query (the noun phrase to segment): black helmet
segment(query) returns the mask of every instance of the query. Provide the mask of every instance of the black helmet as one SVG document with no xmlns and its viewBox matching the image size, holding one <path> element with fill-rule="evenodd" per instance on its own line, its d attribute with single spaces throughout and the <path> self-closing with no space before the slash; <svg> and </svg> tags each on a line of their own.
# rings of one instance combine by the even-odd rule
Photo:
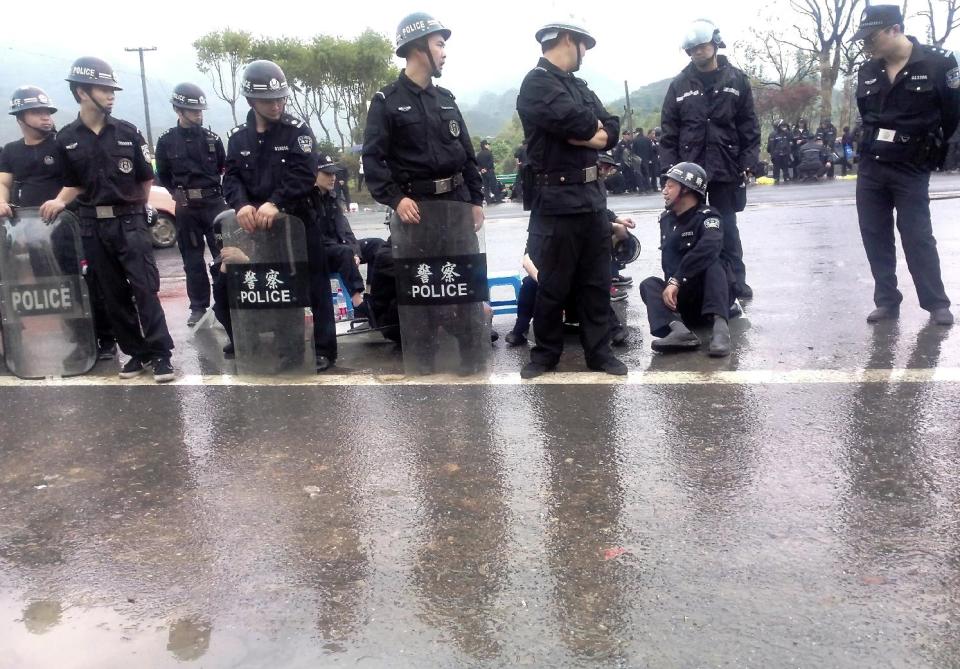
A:
<svg viewBox="0 0 960 669">
<path fill-rule="evenodd" d="M 665 178 L 673 180 L 705 197 L 708 181 L 706 173 L 704 169 L 696 163 L 688 162 L 681 162 L 670 168 L 665 174 Z"/>
<path fill-rule="evenodd" d="M 398 25 L 396 36 L 396 55 L 401 58 L 405 57 L 406 47 L 417 40 L 434 33 L 441 33 L 445 41 L 450 38 L 451 32 L 440 21 L 429 14 L 422 12 L 417 12 L 404 17 Z"/>
<path fill-rule="evenodd" d="M 86 56 L 78 58 L 72 65 L 66 81 L 77 84 L 95 85 L 122 91 L 112 67 L 105 61 L 99 58 Z"/>
<path fill-rule="evenodd" d="M 538 43 L 542 44 L 547 41 L 555 39 L 559 36 L 561 32 L 569 32 L 578 35 L 582 40 L 588 51 L 596 46 L 596 40 L 586 28 L 578 21 L 572 17 L 566 19 L 545 24 L 535 33 L 535 38 Z"/>
<path fill-rule="evenodd" d="M 171 102 L 175 108 L 202 111 L 208 109 L 207 103 L 204 91 L 198 86 L 188 82 L 184 82 L 179 84 L 175 87 L 171 97 Z"/>
<path fill-rule="evenodd" d="M 47 109 L 51 114 L 57 111 L 50 99 L 40 87 L 26 85 L 17 88 L 12 95 L 9 114 L 16 115 L 24 111 L 35 109 Z"/>
<path fill-rule="evenodd" d="M 684 36 L 682 43 L 682 50 L 687 51 L 701 44 L 709 43 L 713 43 L 717 49 L 726 47 L 721 37 L 719 30 L 713 22 L 707 19 L 696 19 L 690 26 Z"/>
<path fill-rule="evenodd" d="M 617 164 L 610 152 L 601 152 L 598 157 L 598 163 L 605 164 L 613 166 L 617 166 Z"/>
<path fill-rule="evenodd" d="M 619 263 L 626 265 L 636 261 L 640 255 L 641 245 L 637 237 L 628 231 L 627 238 L 616 242 L 613 249 L 613 259 Z"/>
<path fill-rule="evenodd" d="M 244 70 L 241 85 L 242 95 L 249 99 L 277 99 L 287 97 L 290 92 L 286 78 L 281 68 L 274 62 L 267 60 L 255 60 L 247 65 Z"/>
</svg>

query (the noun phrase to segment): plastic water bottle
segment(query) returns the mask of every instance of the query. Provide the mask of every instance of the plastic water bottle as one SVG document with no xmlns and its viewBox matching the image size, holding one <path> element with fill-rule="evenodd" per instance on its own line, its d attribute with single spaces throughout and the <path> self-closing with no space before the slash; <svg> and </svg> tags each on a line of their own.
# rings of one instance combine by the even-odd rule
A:
<svg viewBox="0 0 960 669">
<path fill-rule="evenodd" d="M 347 317 L 347 310 L 345 297 L 342 289 L 338 287 L 336 300 L 337 320 L 345 320 Z"/>
</svg>

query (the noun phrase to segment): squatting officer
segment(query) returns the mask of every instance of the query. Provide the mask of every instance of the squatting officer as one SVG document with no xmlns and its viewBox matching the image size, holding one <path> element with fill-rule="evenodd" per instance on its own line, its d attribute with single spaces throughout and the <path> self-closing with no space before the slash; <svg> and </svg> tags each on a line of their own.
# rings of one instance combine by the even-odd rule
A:
<svg viewBox="0 0 960 669">
<path fill-rule="evenodd" d="M 563 309 L 573 296 L 579 306 L 580 336 L 588 368 L 624 376 L 628 368 L 611 353 L 610 345 L 611 226 L 606 217 L 606 191 L 598 176 L 598 152 L 612 149 L 619 139 L 619 118 L 609 113 L 584 81 L 574 76 L 586 52 L 597 43 L 586 29 L 569 20 L 545 24 L 535 35 L 543 54 L 536 67 L 526 75 L 518 95 L 517 108 L 528 147 L 524 178 L 524 207 L 531 211 L 528 232 L 527 251 L 538 267 L 538 291 L 533 320 L 536 345 L 531 351 L 531 360 L 521 371 L 522 378 L 534 378 L 556 367 L 563 351 Z"/>
<path fill-rule="evenodd" d="M 749 77 L 717 52 L 725 45 L 718 29 L 712 22 L 701 19 L 693 22 L 684 37 L 682 46 L 692 61 L 670 84 L 662 108 L 661 166 L 665 169 L 681 161 L 695 162 L 705 169 L 710 179 L 708 203 L 722 213 L 724 237 L 724 254 L 736 276 L 736 297 L 750 298 L 754 292 L 747 283 L 742 244 L 735 214 L 745 203 L 737 200 L 744 192 L 743 182 L 745 173 L 754 169 L 758 163 L 761 134 L 756 116 Z"/>
<path fill-rule="evenodd" d="M 120 378 L 131 378 L 143 373 L 147 366 L 152 366 L 155 382 L 166 382 L 175 379 L 171 358 L 174 345 L 169 333 L 158 294 L 160 281 L 147 224 L 145 208 L 154 175 L 146 142 L 135 125 L 112 117 L 115 92 L 121 89 L 111 66 L 99 58 L 81 57 L 75 61 L 66 80 L 75 99 L 81 105 L 78 118 L 59 132 L 56 139 L 64 171 L 64 187 L 56 197 L 42 204 L 41 215 L 50 221 L 75 199 L 79 202 L 81 233 L 92 256 L 90 260 L 105 301 L 107 314 L 121 350 L 131 356 L 120 372 Z"/>
<path fill-rule="evenodd" d="M 203 111 L 208 108 L 205 94 L 201 88 L 191 83 L 180 83 L 173 91 L 171 102 L 178 119 L 177 125 L 166 131 L 158 138 L 155 155 L 158 179 L 173 197 L 177 205 L 178 246 L 183 260 L 190 311 L 187 325 L 192 327 L 201 319 L 210 305 L 210 283 L 204 258 L 205 242 L 213 258 L 217 256 L 219 249 L 213 227 L 215 217 L 226 209 L 221 188 L 221 176 L 225 168 L 225 154 L 222 142 L 216 134 L 203 127 Z"/>
<path fill-rule="evenodd" d="M 316 177 L 316 160 L 313 155 L 314 137 L 309 127 L 303 121 L 283 112 L 290 91 L 285 75 L 279 66 L 268 60 L 256 60 L 245 67 L 240 89 L 251 108 L 244 123 L 232 129 L 229 134 L 223 189 L 227 203 L 236 210 L 237 222 L 246 231 L 270 228 L 282 210 L 304 222 L 310 271 L 310 296 L 314 327 L 314 341 L 318 374 L 334 366 L 337 355 L 336 333 L 326 256 L 311 199 Z"/>
<path fill-rule="evenodd" d="M 897 5 L 872 5 L 866 8 L 854 40 L 863 40 L 864 49 L 873 56 L 858 72 L 857 103 L 864 127 L 857 184 L 857 207 L 862 240 L 875 282 L 874 301 L 877 308 L 866 317 L 869 323 L 898 318 L 902 295 L 897 287 L 893 209 L 897 210 L 896 221 L 910 273 L 913 277 L 921 308 L 929 311 L 935 324 L 950 325 L 954 322 L 941 277 L 940 262 L 932 229 L 928 195 L 930 172 L 944 163 L 948 139 L 954 134 L 960 120 L 960 71 L 953 53 L 924 45 L 903 33 L 903 18 Z"/>
<path fill-rule="evenodd" d="M 721 258 L 723 239 L 721 214 L 715 209 L 703 206 L 708 184 L 706 172 L 696 163 L 679 163 L 666 172 L 663 193 L 666 210 L 660 217 L 662 265 L 665 278 L 653 277 L 645 279 L 640 286 L 641 296 L 646 306 L 651 333 L 658 338 L 650 344 L 655 351 L 672 352 L 698 349 L 701 341 L 687 326 L 705 322 L 712 323 L 713 328 L 709 346 L 709 356 L 722 357 L 730 353 L 730 336 L 727 322 L 730 312 L 732 274 L 726 261 Z"/>
</svg>

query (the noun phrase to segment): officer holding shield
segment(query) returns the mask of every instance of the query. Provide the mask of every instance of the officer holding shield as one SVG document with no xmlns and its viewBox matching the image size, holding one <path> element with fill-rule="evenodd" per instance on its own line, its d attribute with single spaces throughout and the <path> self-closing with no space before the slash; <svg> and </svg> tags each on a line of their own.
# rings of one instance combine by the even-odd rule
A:
<svg viewBox="0 0 960 669">
<path fill-rule="evenodd" d="M 154 176 L 148 146 L 135 125 L 112 117 L 115 92 L 121 89 L 111 66 L 100 58 L 82 57 L 75 61 L 66 80 L 75 99 L 81 105 L 78 118 L 59 132 L 56 140 L 64 170 L 64 187 L 56 197 L 44 203 L 40 213 L 50 221 L 76 198 L 86 248 L 93 254 L 89 261 L 96 269 L 97 282 L 104 296 L 108 316 L 121 350 L 131 356 L 120 372 L 120 378 L 133 378 L 152 366 L 155 382 L 168 382 L 175 378 L 171 357 L 174 346 L 159 298 L 159 275 L 147 226 L 145 207 Z"/>
<path fill-rule="evenodd" d="M 156 149 L 157 176 L 160 182 L 172 195 L 177 205 L 176 215 L 178 232 L 177 240 L 185 271 L 190 310 L 187 326 L 193 327 L 203 316 L 210 305 L 210 282 L 204 257 L 205 243 L 214 258 L 219 249 L 213 227 L 214 218 L 226 208 L 221 187 L 221 176 L 225 167 L 225 154 L 223 145 L 218 135 L 203 127 L 203 111 L 208 108 L 204 91 L 193 83 L 181 83 L 175 87 L 170 101 L 178 118 L 177 125 L 163 133 L 158 139 Z"/>
<path fill-rule="evenodd" d="M 235 210 L 238 223 L 247 232 L 270 228 L 282 211 L 301 219 L 305 228 L 310 278 L 310 303 L 313 314 L 316 372 L 323 372 L 334 365 L 337 355 L 336 333 L 325 249 L 311 200 L 316 178 L 316 160 L 313 155 L 314 137 L 309 127 L 303 121 L 284 112 L 290 90 L 285 75 L 279 66 L 268 60 L 258 60 L 246 65 L 240 89 L 251 107 L 246 122 L 232 129 L 229 135 L 223 189 L 227 203 Z"/>
<path fill-rule="evenodd" d="M 857 182 L 857 207 L 862 240 L 875 283 L 874 300 L 876 307 L 866 318 L 869 323 L 898 318 L 902 296 L 897 287 L 893 209 L 897 210 L 896 224 L 922 309 L 929 311 L 934 324 L 949 326 L 954 320 L 941 277 L 940 261 L 932 228 L 928 198 L 930 171 L 943 165 L 948 141 L 960 123 L 960 69 L 953 53 L 924 45 L 903 33 L 903 18 L 897 5 L 871 5 L 864 10 L 859 28 L 853 39 L 863 41 L 864 49 L 873 57 L 858 70 L 857 102 L 863 125 L 861 159 Z"/>
</svg>

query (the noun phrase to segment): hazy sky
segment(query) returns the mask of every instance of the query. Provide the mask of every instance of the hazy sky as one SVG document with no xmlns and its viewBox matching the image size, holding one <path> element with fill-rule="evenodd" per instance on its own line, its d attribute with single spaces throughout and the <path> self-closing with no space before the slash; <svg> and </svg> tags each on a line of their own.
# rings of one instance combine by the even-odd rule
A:
<svg viewBox="0 0 960 669">
<path fill-rule="evenodd" d="M 688 22 L 697 17 L 713 18 L 730 48 L 756 22 L 761 9 L 777 11 L 788 21 L 791 14 L 786 0 L 751 2 L 728 0 L 669 2 L 630 2 L 615 0 L 595 4 L 558 0 L 527 2 L 495 0 L 457 4 L 432 0 L 415 4 L 378 0 L 335 2 L 192 2 L 186 12 L 182 3 L 109 1 L 81 5 L 54 0 L 39 8 L 27 2 L 7 2 L 3 14 L 4 35 L 0 51 L 49 62 L 51 69 L 63 71 L 75 55 L 94 54 L 113 62 L 128 90 L 135 91 L 139 72 L 136 54 L 124 53 L 124 46 L 157 46 L 159 51 L 147 55 L 147 69 L 153 96 L 167 95 L 177 81 L 192 79 L 209 88 L 209 82 L 195 71 L 192 41 L 204 33 L 226 27 L 272 36 L 307 37 L 321 32 L 350 38 L 368 27 L 392 37 L 400 17 L 417 9 L 433 13 L 454 32 L 448 44 L 447 66 L 442 82 L 464 101 L 473 101 L 480 92 L 516 87 L 540 54 L 532 33 L 553 16 L 568 17 L 589 9 L 584 18 L 599 43 L 588 55 L 581 73 L 605 100 L 621 95 L 624 78 L 632 88 L 676 74 L 688 61 L 678 44 Z M 23 27 L 40 22 L 35 32 Z"/>
</svg>

